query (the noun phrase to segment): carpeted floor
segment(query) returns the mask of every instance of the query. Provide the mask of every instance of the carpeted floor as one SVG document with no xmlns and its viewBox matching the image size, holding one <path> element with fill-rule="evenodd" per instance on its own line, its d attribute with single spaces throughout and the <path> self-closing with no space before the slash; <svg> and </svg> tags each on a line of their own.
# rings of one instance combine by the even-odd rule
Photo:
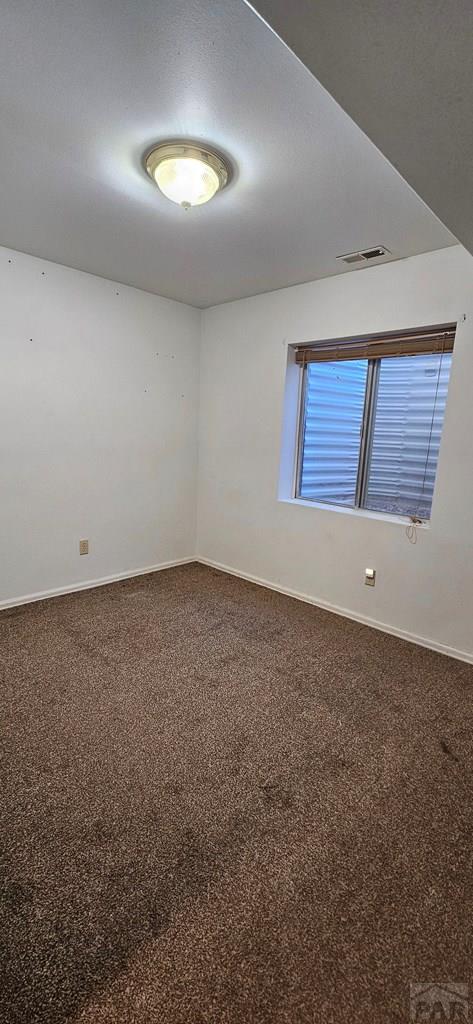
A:
<svg viewBox="0 0 473 1024">
<path fill-rule="evenodd" d="M 2 697 L 2 884 L 0 1021 L 10 1024 L 77 1022 L 84 1024 L 386 1024 L 409 1021 L 409 982 L 469 982 L 471 970 L 473 791 L 473 668 L 197 564 L 3 612 L 0 618 Z"/>
</svg>

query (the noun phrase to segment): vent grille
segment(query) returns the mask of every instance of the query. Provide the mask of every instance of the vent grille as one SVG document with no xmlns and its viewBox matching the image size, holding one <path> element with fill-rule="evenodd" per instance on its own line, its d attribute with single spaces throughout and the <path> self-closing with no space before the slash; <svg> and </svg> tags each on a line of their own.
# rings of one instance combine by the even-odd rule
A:
<svg viewBox="0 0 473 1024">
<path fill-rule="evenodd" d="M 348 265 L 359 264 L 365 263 L 374 260 L 380 260 L 385 258 L 391 256 L 391 252 L 384 246 L 376 246 L 369 249 L 359 251 L 346 254 L 336 257 L 337 261 L 342 262 Z"/>
</svg>

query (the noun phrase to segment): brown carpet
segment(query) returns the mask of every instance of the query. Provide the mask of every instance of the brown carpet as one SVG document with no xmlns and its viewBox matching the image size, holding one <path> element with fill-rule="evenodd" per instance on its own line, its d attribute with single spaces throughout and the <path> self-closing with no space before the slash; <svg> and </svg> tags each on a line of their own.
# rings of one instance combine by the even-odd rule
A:
<svg viewBox="0 0 473 1024">
<path fill-rule="evenodd" d="M 5 612 L 0 617 L 3 712 L 1 988 L 1 1023 L 160 1024 L 367 1024 L 409 1021 L 409 982 L 471 981 L 473 668 L 197 564 Z"/>
</svg>

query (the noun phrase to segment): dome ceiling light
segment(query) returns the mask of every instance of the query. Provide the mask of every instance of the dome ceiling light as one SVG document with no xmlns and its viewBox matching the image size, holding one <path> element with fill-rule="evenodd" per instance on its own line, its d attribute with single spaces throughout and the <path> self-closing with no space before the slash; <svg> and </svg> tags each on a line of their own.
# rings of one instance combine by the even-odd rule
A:
<svg viewBox="0 0 473 1024">
<path fill-rule="evenodd" d="M 164 142 L 156 146 L 146 155 L 145 162 L 146 171 L 164 195 L 173 202 L 178 204 L 185 209 L 208 202 L 215 194 L 226 186 L 230 178 L 231 167 L 217 152 L 195 143 L 183 142 Z"/>
</svg>

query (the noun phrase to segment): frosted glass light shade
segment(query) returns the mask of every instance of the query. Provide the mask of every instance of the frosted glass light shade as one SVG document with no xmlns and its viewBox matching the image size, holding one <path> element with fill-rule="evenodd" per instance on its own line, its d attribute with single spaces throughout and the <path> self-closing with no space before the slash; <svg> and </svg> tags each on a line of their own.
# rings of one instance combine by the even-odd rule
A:
<svg viewBox="0 0 473 1024">
<path fill-rule="evenodd" d="M 176 157 L 162 161 L 156 169 L 155 176 L 156 183 L 165 196 L 172 201 L 181 205 L 188 206 L 200 205 L 210 200 L 219 188 L 219 180 L 215 171 L 206 164 L 197 159 Z"/>
<path fill-rule="evenodd" d="M 163 194 L 170 200 L 186 209 L 208 202 L 228 181 L 228 168 L 222 158 L 208 150 L 184 143 L 164 143 L 152 150 L 146 160 L 146 170 Z"/>
</svg>

